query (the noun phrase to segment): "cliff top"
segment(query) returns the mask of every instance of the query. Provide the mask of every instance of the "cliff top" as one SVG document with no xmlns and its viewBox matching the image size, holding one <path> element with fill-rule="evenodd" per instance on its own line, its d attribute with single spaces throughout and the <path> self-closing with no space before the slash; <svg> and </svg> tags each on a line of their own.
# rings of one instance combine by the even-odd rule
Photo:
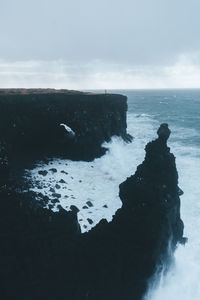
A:
<svg viewBox="0 0 200 300">
<path fill-rule="evenodd" d="M 10 88 L 8 89 L 0 89 L 0 96 L 3 95 L 24 95 L 43 94 L 56 94 L 75 95 L 96 95 L 101 93 L 86 92 L 83 92 L 74 90 L 60 89 L 56 89 L 44 88 L 46 89 L 40 88 L 29 89 L 21 88 Z"/>
</svg>

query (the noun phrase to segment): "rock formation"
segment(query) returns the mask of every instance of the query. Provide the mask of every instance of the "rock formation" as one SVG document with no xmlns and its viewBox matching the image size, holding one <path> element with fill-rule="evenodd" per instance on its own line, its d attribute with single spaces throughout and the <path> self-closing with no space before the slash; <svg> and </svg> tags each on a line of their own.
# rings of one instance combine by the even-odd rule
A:
<svg viewBox="0 0 200 300">
<path fill-rule="evenodd" d="M 6 300 L 16 299 L 25 300 L 46 299 L 51 300 L 60 299 L 81 300 L 119 300 L 124 299 L 129 300 L 141 300 L 142 296 L 146 290 L 148 281 L 156 269 L 169 264 L 177 244 L 184 241 L 183 236 L 183 223 L 180 217 L 180 204 L 178 182 L 178 176 L 175 163 L 175 158 L 166 143 L 169 132 L 168 127 L 165 123 L 158 131 L 158 139 L 147 144 L 144 162 L 138 166 L 136 173 L 121 184 L 119 192 L 123 205 L 109 224 L 105 219 L 88 233 L 81 234 L 76 215 L 77 211 L 74 206 L 70 213 L 61 209 L 59 213 L 54 213 L 37 205 L 32 198 L 26 199 L 26 194 L 20 194 L 12 190 L 0 191 L 1 206 L 0 215 L 1 224 L 0 229 L 1 244 L 0 253 L 0 298 Z M 164 127 L 164 139 L 162 132 Z"/>
<path fill-rule="evenodd" d="M 87 268 L 90 279 L 88 281 L 88 292 L 91 300 L 110 299 L 140 300 L 147 288 L 148 280 L 156 270 L 169 265 L 173 257 L 173 253 L 176 247 L 179 242 L 184 242 L 183 233 L 183 223 L 180 217 L 180 204 L 178 182 L 178 176 L 175 163 L 175 158 L 166 143 L 170 133 L 167 124 L 162 124 L 158 131 L 158 139 L 147 144 L 146 149 L 146 154 L 144 162 L 138 166 L 136 173 L 120 185 L 120 197 L 123 203 L 122 207 L 116 214 L 111 224 L 103 221 L 90 232 L 86 235 L 86 239 L 89 244 L 87 252 Z"/>
<path fill-rule="evenodd" d="M 105 149 L 101 148 L 101 144 L 106 141 L 108 142 L 113 135 L 121 136 L 125 141 L 131 141 L 131 137 L 126 133 L 126 127 L 127 97 L 122 95 L 106 94 L 85 93 L 81 92 L 64 90 L 36 89 L 29 90 L 23 89 L 6 89 L 0 91 L 0 139 L 6 140 L 10 157 L 14 153 L 19 155 L 19 159 L 26 158 L 40 159 L 49 156 L 60 156 L 71 159 L 80 160 L 91 160 L 105 153 Z M 65 124 L 68 128 L 72 128 L 75 133 L 75 137 L 71 139 L 71 136 L 61 124 Z"/>
</svg>

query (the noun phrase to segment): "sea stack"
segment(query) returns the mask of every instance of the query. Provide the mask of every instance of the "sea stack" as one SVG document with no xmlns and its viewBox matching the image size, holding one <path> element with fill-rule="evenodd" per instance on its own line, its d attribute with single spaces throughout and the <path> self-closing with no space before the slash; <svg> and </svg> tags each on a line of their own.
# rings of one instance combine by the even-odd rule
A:
<svg viewBox="0 0 200 300">
<path fill-rule="evenodd" d="M 165 267 L 170 265 L 177 243 L 183 242 L 183 223 L 180 217 L 180 203 L 178 181 L 178 175 L 175 162 L 175 158 L 166 143 L 170 133 L 167 124 L 162 124 L 158 130 L 158 138 L 146 145 L 146 155 L 143 163 L 138 166 L 136 173 L 120 185 L 119 192 L 123 205 L 121 209 L 116 213 L 112 222 L 110 223 L 103 221 L 92 230 L 85 237 L 87 241 L 87 273 L 89 278 L 87 281 L 90 300 L 111 299 L 141 300 L 147 289 L 149 280 L 156 270 L 161 270 Z"/>
</svg>

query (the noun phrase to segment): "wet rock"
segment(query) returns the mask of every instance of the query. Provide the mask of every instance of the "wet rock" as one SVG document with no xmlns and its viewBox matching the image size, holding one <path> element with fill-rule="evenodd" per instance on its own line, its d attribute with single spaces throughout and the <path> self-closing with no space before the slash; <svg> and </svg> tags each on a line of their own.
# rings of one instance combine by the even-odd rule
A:
<svg viewBox="0 0 200 300">
<path fill-rule="evenodd" d="M 67 172 L 63 170 L 62 169 L 61 173 L 68 175 L 68 172 Z"/>
<path fill-rule="evenodd" d="M 93 207 L 93 205 L 91 201 L 87 201 L 86 203 L 89 207 Z"/>
<path fill-rule="evenodd" d="M 76 214 L 80 211 L 75 205 L 71 205 L 70 208 L 71 211 Z"/>
<path fill-rule="evenodd" d="M 86 205 L 81 208 L 83 209 L 88 209 L 88 207 Z"/>
<path fill-rule="evenodd" d="M 48 173 L 49 172 L 45 170 L 42 170 L 38 171 L 38 174 L 44 176 L 46 176 Z"/>
<path fill-rule="evenodd" d="M 51 202 L 55 204 L 55 203 L 59 203 L 59 200 L 56 198 L 52 199 L 51 198 Z"/>
<path fill-rule="evenodd" d="M 59 198 L 61 198 L 61 194 L 57 193 L 52 193 L 52 197 Z"/>
<path fill-rule="evenodd" d="M 57 208 L 59 211 L 63 211 L 64 210 L 62 206 L 59 204 L 58 206 L 57 204 Z"/>
<path fill-rule="evenodd" d="M 66 181 L 62 179 L 58 182 L 60 183 L 64 183 L 62 184 L 66 183 Z"/>
<path fill-rule="evenodd" d="M 183 190 L 178 187 L 178 195 L 181 196 L 184 194 Z"/>
<path fill-rule="evenodd" d="M 171 133 L 170 129 L 168 128 L 168 124 L 166 123 L 162 123 L 164 124 L 161 124 L 157 132 L 159 139 L 162 139 L 163 141 L 167 141 L 167 140 L 169 137 Z"/>
<path fill-rule="evenodd" d="M 55 208 L 54 207 L 54 205 L 50 204 L 48 204 L 48 208 L 51 209 Z"/>
<path fill-rule="evenodd" d="M 87 218 L 87 220 L 90 225 L 93 224 L 93 220 L 89 218 Z"/>
<path fill-rule="evenodd" d="M 57 171 L 57 169 L 56 168 L 52 168 L 48 170 L 52 172 L 52 173 L 56 173 Z"/>
</svg>

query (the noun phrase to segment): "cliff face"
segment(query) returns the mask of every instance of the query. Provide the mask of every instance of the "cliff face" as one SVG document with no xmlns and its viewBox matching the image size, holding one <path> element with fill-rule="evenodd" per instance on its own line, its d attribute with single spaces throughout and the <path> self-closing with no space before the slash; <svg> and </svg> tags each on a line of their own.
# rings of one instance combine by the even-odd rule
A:
<svg viewBox="0 0 200 300">
<path fill-rule="evenodd" d="M 37 158 L 44 156 L 53 156 L 60 155 L 72 159 L 91 160 L 103 154 L 106 150 L 101 148 L 102 143 L 109 140 L 114 135 L 120 136 L 126 140 L 131 140 L 130 136 L 126 134 L 126 123 L 127 101 L 127 96 L 107 94 L 98 94 L 86 93 L 62 90 L 61 91 L 51 90 L 14 90 L 0 90 L 0 137 L 1 141 L 6 142 L 7 148 L 11 156 L 18 153 L 22 156 Z M 64 125 L 66 125 L 74 131 L 75 136 L 65 129 Z"/>
<path fill-rule="evenodd" d="M 170 133 L 166 124 L 158 130 L 158 139 L 146 145 L 146 156 L 144 162 L 138 166 L 136 173 L 120 185 L 120 197 L 123 203 L 122 207 L 116 214 L 110 224 L 104 219 L 88 233 L 81 235 L 77 220 L 75 208 L 69 213 L 62 210 L 56 214 L 37 206 L 34 199 L 22 199 L 26 196 L 17 194 L 7 188 L 1 190 L 0 195 L 2 201 L 0 213 L 1 221 L 0 233 L 1 237 L 0 274 L 1 293 L 2 299 L 51 299 L 121 300 L 141 300 L 142 296 L 146 290 L 148 281 L 158 267 L 162 267 L 169 264 L 173 256 L 177 243 L 184 241 L 183 234 L 183 223 L 180 217 L 180 204 L 177 172 L 174 157 L 166 143 L 168 137 Z"/>
<path fill-rule="evenodd" d="M 157 140 L 150 142 L 146 147 L 146 156 L 144 162 L 138 166 L 136 173 L 120 185 L 120 197 L 123 203 L 122 207 L 116 214 L 112 222 L 108 224 L 106 221 L 103 221 L 87 234 L 86 239 L 89 244 L 87 253 L 88 265 L 88 273 L 90 277 L 88 291 L 90 291 L 90 299 L 94 300 L 99 299 L 141 299 L 147 288 L 148 281 L 155 271 L 169 265 L 173 257 L 173 253 L 178 242 L 184 242 L 183 233 L 183 223 L 180 217 L 180 201 L 179 197 L 180 191 L 178 187 L 178 176 L 175 163 L 175 158 L 166 143 L 168 137 L 170 133 L 167 124 L 163 124 L 158 131 L 159 136 Z M 91 254 L 95 252 L 95 256 Z"/>
</svg>

